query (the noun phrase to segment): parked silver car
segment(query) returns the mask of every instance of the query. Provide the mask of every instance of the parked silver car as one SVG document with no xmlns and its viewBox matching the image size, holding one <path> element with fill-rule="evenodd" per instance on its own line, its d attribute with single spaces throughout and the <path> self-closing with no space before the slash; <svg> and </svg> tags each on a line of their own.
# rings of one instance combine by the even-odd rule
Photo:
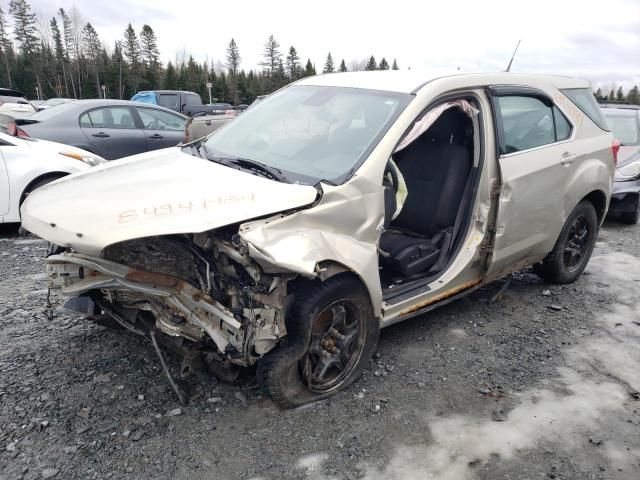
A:
<svg viewBox="0 0 640 480">
<path fill-rule="evenodd" d="M 24 118 L 15 120 L 15 128 L 11 130 L 16 136 L 37 138 L 62 143 L 83 149 L 111 160 L 144 152 L 175 146 L 183 140 L 186 122 L 185 116 L 162 107 L 121 100 L 76 100 L 46 109 Z"/>
<path fill-rule="evenodd" d="M 221 376 L 239 366 L 257 365 L 258 381 L 272 399 L 285 408 L 323 399 L 347 387 L 362 373 L 375 349 L 381 328 L 423 313 L 458 298 L 491 281 L 531 265 L 548 282 L 567 283 L 577 280 L 588 262 L 609 203 L 614 169 L 613 139 L 586 82 L 573 78 L 510 74 L 461 75 L 429 79 L 414 72 L 359 72 L 322 75 L 304 79 L 276 92 L 204 140 L 108 166 L 43 187 L 29 196 L 22 209 L 23 227 L 59 246 L 47 260 L 50 286 L 73 298 L 69 305 L 95 318 L 109 317 L 135 333 L 182 348 L 189 360 L 200 355 Z"/>
<path fill-rule="evenodd" d="M 602 111 L 610 126 L 615 137 L 621 143 L 618 155 L 618 162 L 615 176 L 609 215 L 627 224 L 636 224 L 640 219 L 640 106 L 621 104 L 608 104 L 603 106 Z"/>
</svg>

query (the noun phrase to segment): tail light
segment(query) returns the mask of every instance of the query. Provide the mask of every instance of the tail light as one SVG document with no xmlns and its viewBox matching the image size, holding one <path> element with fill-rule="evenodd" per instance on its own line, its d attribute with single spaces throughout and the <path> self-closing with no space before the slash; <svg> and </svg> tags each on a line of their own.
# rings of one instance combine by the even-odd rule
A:
<svg viewBox="0 0 640 480">
<path fill-rule="evenodd" d="M 613 155 L 614 163 L 617 167 L 618 157 L 618 153 L 620 149 L 620 142 L 616 139 L 614 137 L 612 144 L 612 151 Z"/>
<path fill-rule="evenodd" d="M 7 125 L 7 133 L 12 136 L 22 138 L 30 138 L 29 134 L 19 127 L 17 125 L 15 122 L 9 122 Z"/>
</svg>

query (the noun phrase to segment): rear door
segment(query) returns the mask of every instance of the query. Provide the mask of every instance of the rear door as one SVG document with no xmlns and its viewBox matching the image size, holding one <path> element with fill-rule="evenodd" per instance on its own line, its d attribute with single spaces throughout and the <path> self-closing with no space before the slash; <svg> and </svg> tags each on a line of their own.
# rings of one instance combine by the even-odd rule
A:
<svg viewBox="0 0 640 480">
<path fill-rule="evenodd" d="M 574 168 L 577 156 L 570 146 L 574 128 L 567 117 L 546 93 L 530 87 L 490 87 L 499 155 L 500 180 L 494 243 L 489 272 L 496 273 L 509 268 L 517 262 L 531 257 L 548 253 L 552 249 L 564 223 L 564 193 Z"/>
<path fill-rule="evenodd" d="M 92 147 L 94 152 L 107 159 L 116 159 L 147 151 L 147 142 L 144 132 L 135 122 L 135 113 L 129 106 L 111 106 L 92 109 L 80 115 L 79 119 L 80 127 Z"/>
<path fill-rule="evenodd" d="M 139 116 L 143 130 L 147 140 L 147 147 L 149 151 L 164 148 L 172 147 L 184 140 L 185 134 L 186 119 L 180 115 L 165 111 L 148 107 L 134 107 Z"/>
</svg>

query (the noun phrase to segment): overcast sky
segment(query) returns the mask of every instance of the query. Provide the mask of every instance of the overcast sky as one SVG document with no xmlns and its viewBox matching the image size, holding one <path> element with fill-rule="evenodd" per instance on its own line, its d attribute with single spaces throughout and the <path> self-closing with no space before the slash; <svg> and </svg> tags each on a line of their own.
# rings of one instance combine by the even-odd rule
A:
<svg viewBox="0 0 640 480">
<path fill-rule="evenodd" d="M 337 64 L 343 57 L 346 62 L 374 55 L 377 60 L 397 58 L 400 67 L 421 70 L 497 71 L 505 68 L 518 40 L 522 41 L 511 71 L 566 74 L 588 78 L 597 85 L 607 88 L 614 82 L 625 87 L 640 83 L 640 0 L 610 0 L 603 2 L 564 0 L 532 0 L 528 2 L 513 0 L 392 0 L 323 0 L 319 2 L 284 0 L 259 1 L 131 0 L 28 0 L 40 16 L 51 17 L 60 6 L 69 11 L 75 4 L 84 22 L 91 22 L 108 45 L 121 38 L 126 25 L 131 22 L 138 33 L 143 24 L 148 23 L 157 33 L 162 57 L 165 61 L 174 59 L 177 51 L 185 49 L 200 60 L 224 61 L 226 45 L 233 36 L 239 46 L 243 69 L 255 68 L 260 60 L 265 40 L 272 33 L 279 42 L 283 53 L 293 44 L 305 62 L 308 56 L 320 71 L 329 50 Z M 0 0 L 4 12 L 8 11 L 8 0 Z"/>
</svg>

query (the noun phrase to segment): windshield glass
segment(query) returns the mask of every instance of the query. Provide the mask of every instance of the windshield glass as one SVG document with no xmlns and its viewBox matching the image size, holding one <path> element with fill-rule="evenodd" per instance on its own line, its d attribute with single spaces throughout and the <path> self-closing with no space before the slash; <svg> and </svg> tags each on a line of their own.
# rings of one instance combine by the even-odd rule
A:
<svg viewBox="0 0 640 480">
<path fill-rule="evenodd" d="M 204 140 L 203 146 L 210 158 L 237 159 L 248 159 L 281 171 L 289 181 L 310 184 L 323 180 L 336 184 L 342 183 L 360 164 L 412 98 L 409 94 L 349 88 L 293 85 L 270 96 Z"/>
<path fill-rule="evenodd" d="M 607 120 L 616 139 L 623 145 L 640 145 L 640 126 L 636 115 L 615 115 L 604 113 Z"/>
</svg>

